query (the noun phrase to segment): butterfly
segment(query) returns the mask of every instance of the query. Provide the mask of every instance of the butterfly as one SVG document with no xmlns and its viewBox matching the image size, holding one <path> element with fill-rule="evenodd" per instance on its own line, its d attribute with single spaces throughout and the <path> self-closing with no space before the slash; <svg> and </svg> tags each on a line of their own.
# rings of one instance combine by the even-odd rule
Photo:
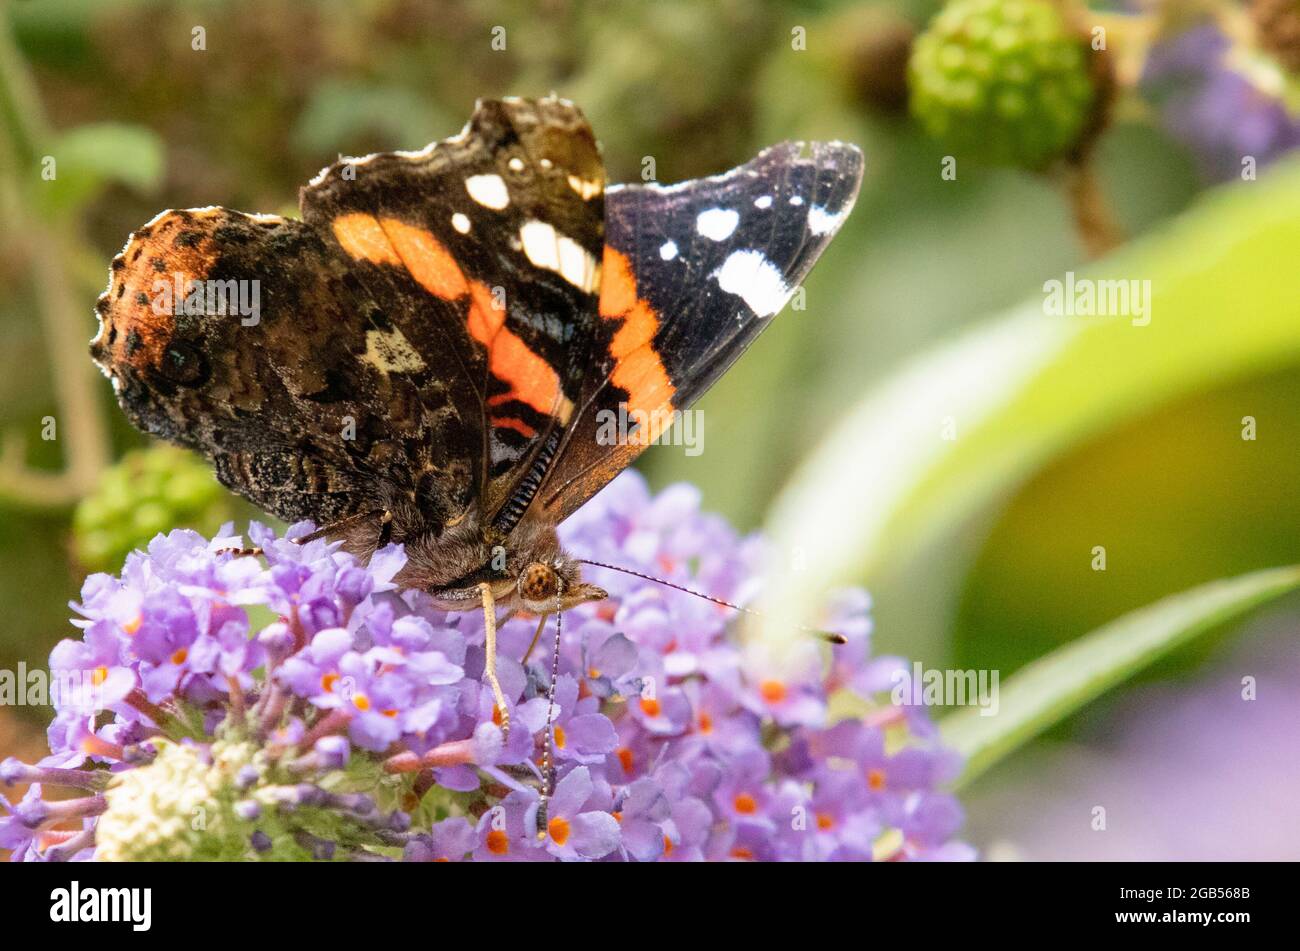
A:
<svg viewBox="0 0 1300 951">
<path fill-rule="evenodd" d="M 205 455 L 223 484 L 288 523 L 308 519 L 362 560 L 392 541 L 406 546 L 398 585 L 426 591 L 442 610 L 484 610 L 488 634 L 487 674 L 502 712 L 506 708 L 495 673 L 495 609 L 545 616 L 606 597 L 561 546 L 555 528 L 631 462 L 720 377 L 784 306 L 852 209 L 862 174 L 862 152 L 845 143 L 780 143 L 726 174 L 665 186 L 654 183 L 608 186 L 596 138 L 578 107 L 555 98 L 480 100 L 462 133 L 419 150 L 340 159 L 300 190 L 300 220 L 213 207 L 164 211 L 132 235 L 113 263 L 90 350 L 135 427 Z M 634 423 L 610 439 L 610 413 Z"/>
</svg>

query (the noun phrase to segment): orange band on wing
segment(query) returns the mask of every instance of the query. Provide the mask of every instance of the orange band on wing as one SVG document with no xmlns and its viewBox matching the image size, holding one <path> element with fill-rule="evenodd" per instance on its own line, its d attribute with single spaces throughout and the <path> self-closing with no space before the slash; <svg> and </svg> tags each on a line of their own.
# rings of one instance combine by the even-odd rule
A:
<svg viewBox="0 0 1300 951">
<path fill-rule="evenodd" d="M 506 311 L 504 307 L 499 307 L 490 289 L 480 282 L 475 281 L 470 288 L 472 300 L 467 320 L 469 331 L 474 338 L 490 350 L 494 339 L 503 326 L 506 318 Z"/>
<path fill-rule="evenodd" d="M 516 418 L 506 417 L 492 417 L 491 421 L 494 427 L 512 429 L 520 433 L 526 438 L 531 438 L 537 435 L 537 430 L 525 422 Z"/>
<path fill-rule="evenodd" d="M 464 296 L 468 291 L 467 282 L 454 257 L 429 231 L 390 217 L 380 219 L 365 213 L 349 213 L 335 219 L 332 224 L 334 235 L 345 252 L 355 259 L 381 264 L 403 267 L 426 290 L 442 299 L 451 300 Z"/>
<path fill-rule="evenodd" d="M 655 310 L 647 301 L 638 297 L 635 279 L 626 255 L 606 245 L 604 250 L 599 311 L 602 318 L 623 321 L 611 340 L 610 351 L 616 362 L 609 379 L 628 394 L 626 406 L 629 414 L 644 413 L 649 432 L 642 434 L 647 442 L 656 438 L 667 425 L 675 389 L 652 341 L 660 325 Z"/>
<path fill-rule="evenodd" d="M 544 359 L 532 351 L 520 337 L 505 327 L 505 311 L 496 307 L 491 290 L 476 280 L 469 285 L 472 301 L 467 325 L 474 338 L 484 344 L 489 352 L 489 368 L 493 375 L 507 384 L 510 389 L 489 399 L 490 406 L 517 400 L 545 415 L 555 414 L 563 424 L 572 412 L 572 405 L 562 394 L 558 374 Z"/>
<path fill-rule="evenodd" d="M 381 264 L 401 266 L 401 261 L 379 221 L 372 215 L 364 213 L 349 213 L 336 218 L 331 222 L 335 237 L 346 253 L 355 259 Z"/>
<path fill-rule="evenodd" d="M 562 423 L 567 422 L 574 406 L 564 397 L 557 372 L 543 358 L 531 350 L 521 338 L 505 326 L 506 310 L 498 306 L 491 289 L 479 281 L 468 281 L 452 254 L 430 231 L 389 217 L 379 219 L 364 213 L 350 213 L 333 220 L 333 231 L 344 251 L 356 259 L 402 267 L 425 289 L 443 300 L 458 300 L 468 295 L 467 329 L 472 337 L 487 349 L 490 372 L 510 388 L 488 400 L 493 406 L 518 400 L 545 415 L 556 414 Z M 511 418 L 494 418 L 492 422 L 531 437 L 537 432 L 525 422 Z"/>
<path fill-rule="evenodd" d="M 459 298 L 468 292 L 468 286 L 465 277 L 451 253 L 427 230 L 409 225 L 395 218 L 383 218 L 380 223 L 402 263 L 417 282 L 435 296 L 449 300 Z"/>
</svg>

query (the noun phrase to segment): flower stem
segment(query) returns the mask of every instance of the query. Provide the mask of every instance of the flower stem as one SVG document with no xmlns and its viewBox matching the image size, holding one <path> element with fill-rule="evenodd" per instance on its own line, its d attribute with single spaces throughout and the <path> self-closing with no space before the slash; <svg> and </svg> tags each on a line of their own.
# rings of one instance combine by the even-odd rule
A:
<svg viewBox="0 0 1300 951">
<path fill-rule="evenodd" d="M 20 189 L 14 189 L 3 203 L 5 230 L 21 236 L 30 253 L 32 281 L 52 366 L 51 374 L 59 413 L 57 418 L 66 458 L 65 470 L 56 473 L 28 468 L 22 441 L 11 435 L 0 448 L 0 496 L 15 503 L 37 507 L 68 506 L 90 490 L 110 457 L 109 441 L 96 390 L 97 376 L 84 350 L 89 329 L 87 308 L 80 303 L 76 281 L 70 276 L 67 264 L 78 256 L 70 222 L 39 222 L 22 200 Z M 8 15 L 0 15 L 0 123 L 6 134 L 0 138 L 0 162 L 12 174 L 35 173 L 38 152 L 52 139 L 38 94 L 10 32 Z"/>
<path fill-rule="evenodd" d="M 1064 172 L 1064 184 L 1077 231 L 1089 258 L 1094 259 L 1102 257 L 1123 242 L 1123 233 L 1090 159 L 1080 163 L 1067 166 Z"/>
</svg>

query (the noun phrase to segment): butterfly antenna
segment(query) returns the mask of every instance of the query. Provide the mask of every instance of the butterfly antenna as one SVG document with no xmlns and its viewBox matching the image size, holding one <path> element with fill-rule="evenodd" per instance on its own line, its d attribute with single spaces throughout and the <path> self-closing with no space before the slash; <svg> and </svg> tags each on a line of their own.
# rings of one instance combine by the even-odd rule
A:
<svg viewBox="0 0 1300 951">
<path fill-rule="evenodd" d="M 554 712 L 556 688 L 560 661 L 562 621 L 563 614 L 561 610 L 563 581 L 557 577 L 556 609 L 555 614 L 557 620 L 548 693 L 548 706 L 542 768 L 542 788 L 537 815 L 537 835 L 539 839 L 544 838 L 548 830 L 548 814 L 549 802 L 554 792 L 555 767 L 553 758 L 554 736 Z"/>
<path fill-rule="evenodd" d="M 577 559 L 580 563 L 615 571 L 630 575 L 659 584 L 754 617 L 766 617 L 763 613 L 648 574 L 631 569 L 611 564 L 584 559 Z M 847 639 L 839 633 L 799 625 L 798 629 L 833 644 L 847 644 Z"/>
</svg>

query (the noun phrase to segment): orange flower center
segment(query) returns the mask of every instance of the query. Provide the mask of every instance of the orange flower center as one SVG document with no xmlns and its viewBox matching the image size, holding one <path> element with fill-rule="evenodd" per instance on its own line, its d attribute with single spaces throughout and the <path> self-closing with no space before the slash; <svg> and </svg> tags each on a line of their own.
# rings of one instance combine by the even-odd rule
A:
<svg viewBox="0 0 1300 951">
<path fill-rule="evenodd" d="M 738 813 L 747 815 L 755 813 L 758 807 L 755 798 L 751 795 L 747 793 L 741 793 L 736 795 L 733 801 L 733 806 Z"/>
<path fill-rule="evenodd" d="M 642 710 L 647 716 L 656 717 L 660 715 L 661 710 L 661 706 L 659 702 L 656 698 L 649 697 L 640 699 L 640 706 Z"/>
<path fill-rule="evenodd" d="M 564 749 L 566 744 L 566 735 L 562 726 L 557 724 L 553 727 L 554 741 L 557 749 Z"/>
<path fill-rule="evenodd" d="M 494 830 L 490 830 L 486 838 L 486 845 L 489 851 L 496 855 L 504 855 L 508 853 L 508 839 L 506 833 L 502 830 Z"/>
<path fill-rule="evenodd" d="M 622 747 L 617 750 L 617 755 L 621 765 L 625 772 L 631 772 L 635 763 L 633 751 L 626 747 Z"/>
<path fill-rule="evenodd" d="M 779 681 L 775 680 L 764 680 L 760 686 L 759 690 L 762 697 L 767 704 L 777 704 L 785 700 L 787 693 L 785 685 Z"/>
<path fill-rule="evenodd" d="M 123 625 L 123 629 L 127 635 L 134 635 L 139 629 L 142 623 L 142 615 L 137 614 L 134 618 Z"/>
<path fill-rule="evenodd" d="M 353 696 L 352 701 L 355 707 L 363 712 L 370 709 L 371 703 L 367 695 L 363 693 L 358 693 Z"/>
<path fill-rule="evenodd" d="M 108 675 L 108 668 L 105 666 L 98 666 L 92 673 L 92 685 L 98 686 L 104 683 Z"/>
<path fill-rule="evenodd" d="M 827 831 L 833 828 L 835 824 L 834 818 L 830 815 L 823 812 L 816 813 L 816 821 L 818 829 L 822 831 Z"/>
<path fill-rule="evenodd" d="M 884 789 L 886 784 L 886 776 L 884 770 L 879 768 L 874 768 L 868 771 L 867 778 L 869 788 L 876 792 Z"/>
<path fill-rule="evenodd" d="M 174 652 L 170 659 L 172 663 L 179 666 L 184 663 L 188 655 L 187 649 L 182 648 Z"/>
<path fill-rule="evenodd" d="M 713 723 L 711 715 L 706 712 L 702 712 L 699 717 L 698 722 L 698 727 L 700 733 L 709 734 L 713 731 Z"/>
<path fill-rule="evenodd" d="M 754 857 L 753 851 L 746 847 L 737 847 L 732 849 L 730 854 L 733 858 L 741 860 L 752 860 Z"/>
<path fill-rule="evenodd" d="M 334 685 L 339 680 L 339 673 L 328 672 L 321 676 L 321 686 L 324 692 L 329 693 L 333 692 Z"/>
<path fill-rule="evenodd" d="M 562 846 L 566 843 L 570 833 L 570 825 L 568 821 L 562 817 L 553 817 L 548 823 L 548 831 L 551 838 L 558 845 Z"/>
</svg>

